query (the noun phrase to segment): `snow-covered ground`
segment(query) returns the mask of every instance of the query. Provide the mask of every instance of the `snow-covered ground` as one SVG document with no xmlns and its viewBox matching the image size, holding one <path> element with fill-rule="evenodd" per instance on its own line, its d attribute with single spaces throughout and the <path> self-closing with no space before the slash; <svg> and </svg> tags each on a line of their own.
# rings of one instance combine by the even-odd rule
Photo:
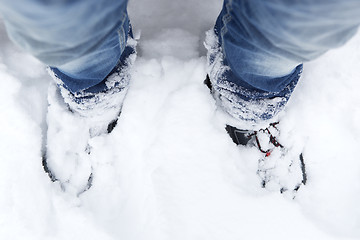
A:
<svg viewBox="0 0 360 240">
<path fill-rule="evenodd" d="M 138 46 L 139 54 L 133 70 L 133 78 L 118 125 L 111 134 L 96 137 L 91 140 L 92 151 L 90 158 L 94 171 L 93 187 L 78 197 L 62 191 L 58 183 L 52 183 L 42 168 L 41 158 L 47 106 L 47 88 L 51 80 L 41 63 L 19 50 L 9 42 L 2 26 L 0 32 L 0 239 L 68 240 L 72 239 L 103 240 L 126 239 L 182 240 L 288 239 L 360 239 L 360 156 L 358 152 L 360 144 L 360 70 L 360 34 L 343 47 L 330 52 L 316 61 L 305 64 L 303 76 L 282 117 L 281 128 L 284 139 L 303 147 L 308 176 L 308 184 L 301 188 L 294 201 L 280 194 L 262 189 L 256 172 L 257 161 L 247 149 L 236 147 L 224 130 L 224 124 L 218 116 L 214 100 L 203 83 L 206 73 L 204 39 L 206 30 L 210 29 L 221 7 L 221 0 L 181 1 L 155 0 L 132 0 L 129 11 L 135 31 L 143 31 Z"/>
</svg>

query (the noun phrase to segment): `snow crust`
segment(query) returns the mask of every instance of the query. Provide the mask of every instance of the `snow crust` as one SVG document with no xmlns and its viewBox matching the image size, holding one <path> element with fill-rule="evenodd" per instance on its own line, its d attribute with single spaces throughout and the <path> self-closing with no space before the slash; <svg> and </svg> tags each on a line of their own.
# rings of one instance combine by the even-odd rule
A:
<svg viewBox="0 0 360 240">
<path fill-rule="evenodd" d="M 360 86 L 360 35 L 355 36 L 346 46 L 332 51 L 315 61 L 305 64 L 303 75 L 285 110 L 280 116 L 282 141 L 303 151 L 308 175 L 308 184 L 302 187 L 293 201 L 278 193 L 262 189 L 257 174 L 257 152 L 252 149 L 235 146 L 224 130 L 225 117 L 218 112 L 215 102 L 203 84 L 206 74 L 206 52 L 203 45 L 206 30 L 210 29 L 221 7 L 221 1 L 209 0 L 196 1 L 138 0 L 130 3 L 130 17 L 135 31 L 143 31 L 138 46 L 139 55 L 132 70 L 132 80 L 117 126 L 110 135 L 101 135 L 91 139 L 92 152 L 89 157 L 94 175 L 91 189 L 78 196 L 62 190 L 59 183 L 52 183 L 42 168 L 41 161 L 46 125 L 47 91 L 51 77 L 47 75 L 44 66 L 32 57 L 21 52 L 9 42 L 1 25 L 0 34 L 0 239 L 49 239 L 53 240 L 92 239 L 112 240 L 116 239 L 193 240 L 271 239 L 360 239 L 360 159 L 358 151 L 360 144 L 360 97 L 358 93 Z"/>
</svg>

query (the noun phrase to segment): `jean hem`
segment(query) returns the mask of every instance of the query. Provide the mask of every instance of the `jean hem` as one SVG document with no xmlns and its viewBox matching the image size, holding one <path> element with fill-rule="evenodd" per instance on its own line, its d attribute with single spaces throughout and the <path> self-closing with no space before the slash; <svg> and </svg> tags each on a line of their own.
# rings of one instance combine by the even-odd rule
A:
<svg viewBox="0 0 360 240">
<path fill-rule="evenodd" d="M 298 66 L 292 74 L 284 77 L 289 82 L 281 91 L 275 92 L 268 92 L 252 88 L 251 89 L 237 84 L 237 81 L 232 73 L 231 68 L 224 63 L 224 57 L 222 49 L 219 42 L 219 38 L 213 29 L 207 32 L 205 44 L 208 51 L 207 58 L 208 69 L 207 70 L 209 77 L 214 89 L 214 96 L 220 108 L 230 115 L 232 117 L 243 123 L 247 129 L 252 129 L 263 122 L 271 120 L 283 110 L 293 91 L 299 79 L 302 72 L 302 64 Z"/>
</svg>

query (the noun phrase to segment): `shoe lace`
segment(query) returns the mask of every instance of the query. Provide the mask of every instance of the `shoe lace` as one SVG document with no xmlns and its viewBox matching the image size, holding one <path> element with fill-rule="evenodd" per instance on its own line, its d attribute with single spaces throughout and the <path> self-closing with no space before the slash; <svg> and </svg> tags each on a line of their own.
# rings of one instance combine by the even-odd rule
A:
<svg viewBox="0 0 360 240">
<path fill-rule="evenodd" d="M 260 133 L 261 132 L 269 135 L 269 141 L 273 146 L 277 148 L 277 147 L 284 148 L 282 144 L 281 145 L 275 136 L 274 136 L 270 130 L 271 126 L 272 127 L 277 130 L 278 130 L 277 126 L 279 123 L 280 122 L 269 123 L 269 127 L 255 131 L 251 133 L 246 137 L 251 138 L 255 138 L 255 140 L 258 150 L 265 154 L 265 157 L 269 157 L 271 154 L 274 148 L 270 148 L 266 150 L 262 147 L 259 140 L 258 133 Z"/>
</svg>

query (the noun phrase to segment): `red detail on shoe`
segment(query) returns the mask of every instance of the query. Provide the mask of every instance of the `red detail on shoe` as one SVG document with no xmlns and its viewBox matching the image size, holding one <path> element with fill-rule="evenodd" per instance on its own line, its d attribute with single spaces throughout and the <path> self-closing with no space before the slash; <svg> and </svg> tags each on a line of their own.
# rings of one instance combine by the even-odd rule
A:
<svg viewBox="0 0 360 240">
<path fill-rule="evenodd" d="M 270 150 L 266 152 L 265 157 L 269 157 L 271 155 L 272 151 L 270 151 Z"/>
</svg>

